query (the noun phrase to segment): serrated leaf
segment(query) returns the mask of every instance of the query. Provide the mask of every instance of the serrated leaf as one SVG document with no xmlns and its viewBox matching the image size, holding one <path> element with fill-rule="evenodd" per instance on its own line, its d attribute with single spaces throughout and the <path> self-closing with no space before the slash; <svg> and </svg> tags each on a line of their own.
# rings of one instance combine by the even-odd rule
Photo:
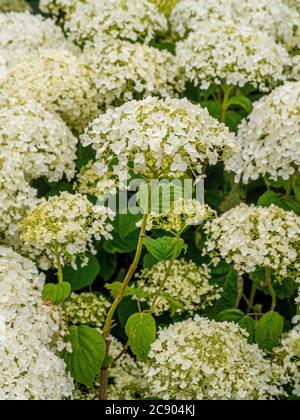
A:
<svg viewBox="0 0 300 420">
<path fill-rule="evenodd" d="M 241 310 L 235 309 L 225 309 L 218 314 L 216 318 L 217 321 L 222 322 L 226 321 L 229 322 L 238 322 L 244 315 L 244 314 Z"/>
<path fill-rule="evenodd" d="M 249 316 L 243 316 L 238 322 L 241 328 L 245 329 L 248 332 L 249 336 L 247 340 L 251 345 L 254 341 L 255 337 L 255 331 L 256 323 L 254 319 Z"/>
<path fill-rule="evenodd" d="M 274 311 L 270 311 L 263 315 L 263 317 L 256 323 L 255 339 L 260 348 L 264 350 L 271 351 L 277 344 L 278 346 L 283 331 L 284 321 L 282 316 L 278 313 Z"/>
<path fill-rule="evenodd" d="M 234 96 L 230 98 L 228 102 L 229 106 L 235 105 L 239 106 L 244 109 L 247 113 L 251 113 L 251 112 L 253 108 L 252 102 L 245 96 L 242 95 L 238 96 Z"/>
<path fill-rule="evenodd" d="M 106 345 L 104 340 L 100 333 L 96 329 L 85 326 L 80 326 L 78 327 L 72 326 L 69 331 L 70 333 L 68 338 L 72 346 L 72 353 L 65 352 L 64 357 L 68 369 L 75 380 L 81 384 L 85 385 L 88 387 L 92 387 L 96 377 L 99 373 L 105 358 L 106 349 Z"/>
<path fill-rule="evenodd" d="M 300 205 L 297 203 L 291 198 L 282 197 L 282 196 L 278 194 L 273 191 L 269 190 L 270 191 L 267 191 L 259 198 L 258 203 L 259 206 L 268 207 L 272 204 L 273 204 L 288 211 L 293 211 L 298 215 L 300 215 Z"/>
<path fill-rule="evenodd" d="M 148 253 L 144 255 L 143 260 L 143 268 L 150 268 L 154 266 L 158 261 L 156 258 L 154 258 L 152 254 Z"/>
<path fill-rule="evenodd" d="M 171 237 L 162 237 L 157 239 L 147 238 L 144 239 L 144 243 L 147 249 L 152 255 L 155 258 L 159 261 L 165 260 L 163 261 L 169 260 L 173 257 L 177 258 L 180 254 L 182 250 L 186 248 L 186 246 L 183 239 L 178 239 Z"/>
<path fill-rule="evenodd" d="M 118 232 L 121 239 L 125 239 L 128 235 L 137 230 L 138 230 L 137 223 L 141 218 L 141 214 L 136 215 L 128 213 L 129 214 L 119 214 L 116 216 L 115 223 L 118 227 Z"/>
<path fill-rule="evenodd" d="M 128 338 L 130 348 L 133 353 L 142 360 L 146 361 L 152 344 L 156 339 L 156 324 L 153 316 L 148 313 L 136 313 L 129 318 L 126 324 L 125 330 Z"/>
<path fill-rule="evenodd" d="M 126 296 L 121 302 L 118 307 L 117 312 L 119 323 L 122 328 L 125 328 L 125 326 L 130 316 L 138 312 L 138 307 L 137 300 L 133 300 L 130 296 Z M 148 309 L 148 305 L 144 302 L 140 302 L 141 309 L 144 310 Z"/>
<path fill-rule="evenodd" d="M 149 297 L 149 293 L 144 290 L 140 288 L 130 287 L 128 285 L 125 291 L 124 296 L 133 296 L 139 299 L 144 299 Z M 114 283 L 106 284 L 105 286 L 107 290 L 110 290 L 111 294 L 115 299 L 119 293 L 122 287 L 122 283 L 120 282 L 112 282 Z"/>
<path fill-rule="evenodd" d="M 63 282 L 55 284 L 52 283 L 45 285 L 43 290 L 42 295 L 44 301 L 49 302 L 56 304 L 59 304 L 65 302 L 68 297 L 70 296 L 71 290 L 71 285 L 67 282 Z"/>
<path fill-rule="evenodd" d="M 77 291 L 93 284 L 97 277 L 100 272 L 100 266 L 98 261 L 96 257 L 91 255 L 86 266 L 82 267 L 79 261 L 77 263 L 77 270 L 75 270 L 69 266 L 63 268 L 63 275 L 65 280 L 70 283 L 73 291 Z"/>
<path fill-rule="evenodd" d="M 160 294 L 167 302 L 169 306 L 171 315 L 174 315 L 177 311 L 178 310 L 182 311 L 184 310 L 184 306 L 179 300 L 172 297 L 169 293 L 165 292 L 161 292 Z"/>
<path fill-rule="evenodd" d="M 207 108 L 208 111 L 211 116 L 217 119 L 220 119 L 222 111 L 222 105 L 220 102 L 214 101 L 202 101 L 201 104 L 201 106 Z"/>
<path fill-rule="evenodd" d="M 238 295 L 237 274 L 232 267 L 224 262 L 221 262 L 218 266 L 212 269 L 212 282 L 222 287 L 223 291 L 221 298 L 217 301 L 214 308 L 218 311 L 225 309 L 230 309 L 236 305 Z"/>
</svg>

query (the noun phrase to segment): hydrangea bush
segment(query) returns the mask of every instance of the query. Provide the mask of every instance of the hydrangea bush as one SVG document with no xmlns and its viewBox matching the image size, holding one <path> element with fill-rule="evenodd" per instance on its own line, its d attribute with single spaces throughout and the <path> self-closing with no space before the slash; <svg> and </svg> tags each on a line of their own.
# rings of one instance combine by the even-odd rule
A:
<svg viewBox="0 0 300 420">
<path fill-rule="evenodd" d="M 76 0 L 0 1 L 0 400 L 300 400 L 299 331 L 300 309 L 300 49 L 300 12 L 298 0 Z"/>
</svg>

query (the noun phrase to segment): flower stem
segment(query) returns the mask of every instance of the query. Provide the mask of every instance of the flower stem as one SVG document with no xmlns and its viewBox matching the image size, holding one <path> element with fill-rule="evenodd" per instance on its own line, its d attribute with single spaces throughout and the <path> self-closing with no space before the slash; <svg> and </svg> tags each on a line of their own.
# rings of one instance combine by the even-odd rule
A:
<svg viewBox="0 0 300 420">
<path fill-rule="evenodd" d="M 109 356 L 109 352 L 108 337 L 110 333 L 112 327 L 112 323 L 115 312 L 123 298 L 125 294 L 126 289 L 136 270 L 141 256 L 146 229 L 148 217 L 148 209 L 144 213 L 140 231 L 139 238 L 135 255 L 134 259 L 122 283 L 121 288 L 112 305 L 108 313 L 104 326 L 102 335 L 104 339 L 107 344 L 107 349 L 106 360 Z M 100 400 L 106 400 L 106 394 L 108 375 L 108 366 L 104 365 L 101 370 L 100 381 Z M 148 205 L 149 209 L 149 205 L 151 194 L 149 188 Z"/>
<path fill-rule="evenodd" d="M 272 284 L 271 269 L 267 267 L 266 267 L 265 271 L 266 279 L 268 286 L 268 290 L 271 296 L 272 300 L 272 302 L 270 310 L 273 311 L 275 310 L 277 303 L 277 298 L 276 293 L 274 289 Z"/>
<path fill-rule="evenodd" d="M 59 253 L 58 246 L 57 242 L 55 240 L 54 247 L 54 253 L 56 258 L 58 274 L 58 282 L 61 283 L 63 282 L 63 273 L 61 261 Z"/>
<path fill-rule="evenodd" d="M 157 302 L 162 291 L 167 281 L 174 263 L 176 254 L 174 253 L 170 261 L 169 262 L 168 267 L 166 267 L 166 270 L 165 275 L 162 282 L 161 283 L 158 290 L 155 295 L 150 309 L 150 313 L 153 313 L 155 309 Z"/>
<path fill-rule="evenodd" d="M 230 94 L 232 90 L 232 86 L 230 86 L 224 85 L 223 87 L 222 85 L 223 93 L 224 93 L 222 105 L 221 117 L 220 122 L 225 123 L 226 117 L 226 113 L 229 107 L 229 100 Z"/>
<path fill-rule="evenodd" d="M 249 299 L 248 304 L 248 311 L 249 313 L 251 309 L 253 309 L 255 297 L 257 289 L 257 287 L 253 282 L 252 285 Z"/>
</svg>

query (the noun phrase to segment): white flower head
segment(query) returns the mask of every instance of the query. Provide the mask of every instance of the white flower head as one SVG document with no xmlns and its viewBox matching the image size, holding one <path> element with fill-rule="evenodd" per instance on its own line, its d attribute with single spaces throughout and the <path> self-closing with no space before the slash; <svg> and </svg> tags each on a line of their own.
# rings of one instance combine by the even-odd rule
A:
<svg viewBox="0 0 300 420">
<path fill-rule="evenodd" d="M 42 105 L 34 101 L 30 101 L 23 105 L 16 105 L 0 108 L 0 148 L 6 147 L 10 150 L 12 154 L 18 153 L 21 157 L 25 175 L 29 179 L 34 179 L 45 176 L 52 182 L 59 181 L 65 174 L 68 179 L 72 179 L 75 173 L 75 164 L 77 147 L 77 140 L 65 123 L 56 115 L 45 110 Z"/>
<path fill-rule="evenodd" d="M 280 177 L 287 181 L 295 172 L 299 170 L 300 162 L 300 82 L 294 83 L 291 82 L 279 87 L 263 98 L 254 104 L 253 110 L 247 119 L 243 120 L 239 128 L 237 136 L 240 148 L 226 163 L 227 169 L 236 173 L 237 180 L 241 179 L 246 183 L 250 180 L 255 180 L 262 176 L 268 175 L 275 180 Z"/>
<path fill-rule="evenodd" d="M 206 265 L 198 266 L 191 261 L 175 260 L 171 270 L 162 290 L 161 296 L 158 298 L 154 312 L 157 315 L 161 315 L 162 313 L 171 309 L 168 300 L 164 294 L 166 294 L 182 305 L 176 310 L 177 314 L 186 311 L 191 313 L 197 311 L 202 310 L 213 305 L 216 300 L 221 297 L 221 289 L 209 283 L 210 275 L 210 270 Z M 165 278 L 167 266 L 162 260 L 149 269 L 145 269 L 136 275 L 137 286 L 147 293 L 151 296 L 155 296 Z"/>
<path fill-rule="evenodd" d="M 179 68 L 183 69 L 185 79 L 193 83 L 203 89 L 207 89 L 212 84 L 223 84 L 242 87 L 248 82 L 262 91 L 268 91 L 285 79 L 284 72 L 290 61 L 287 51 L 264 32 L 244 26 L 237 26 L 233 24 L 213 21 L 201 24 L 196 32 L 191 33 L 186 40 L 179 42 L 176 47 Z"/>
<path fill-rule="evenodd" d="M 40 49 L 68 49 L 75 50 L 75 47 L 71 43 L 66 40 L 62 31 L 51 19 L 45 19 L 38 15 L 33 15 L 28 12 L 22 13 L 14 13 L 0 14 L 0 49 L 5 58 L 6 58 L 8 67 L 10 68 L 22 61 L 28 54 L 35 53 Z"/>
<path fill-rule="evenodd" d="M 193 168 L 200 174 L 205 163 L 214 164 L 219 160 L 226 160 L 236 146 L 235 136 L 229 132 L 228 128 L 210 116 L 207 110 L 192 104 L 185 99 L 160 99 L 149 97 L 141 101 L 131 101 L 116 109 L 111 109 L 93 121 L 80 138 L 85 146 L 91 143 L 96 152 L 97 160 L 103 168 L 108 168 L 112 160 L 118 159 L 118 171 L 126 170 L 130 161 L 135 163 L 133 170 L 136 174 L 141 174 L 153 178 L 176 175 L 178 168 L 172 169 L 172 165 L 174 161 L 174 156 L 178 155 L 185 164 L 185 168 Z M 141 161 L 147 163 L 141 165 Z"/>
<path fill-rule="evenodd" d="M 66 50 L 42 50 L 25 57 L 14 67 L 10 70 L 0 84 L 0 105 L 15 104 L 23 104 L 31 100 L 35 100 L 45 107 L 49 111 L 58 113 L 70 127 L 78 130 L 82 130 L 88 120 L 94 117 L 98 109 L 95 97 L 97 93 L 92 89 L 87 69 L 82 64 L 77 56 Z"/>
<path fill-rule="evenodd" d="M 31 9 L 30 5 L 29 4 L 26 0 L 0 0 L 0 12 L 2 13 L 15 12 L 19 12 L 30 11 Z"/>
<path fill-rule="evenodd" d="M 242 274 L 254 272 L 257 268 L 268 268 L 273 270 L 279 280 L 287 276 L 290 271 L 294 273 L 299 271 L 300 241 L 300 217 L 293 212 L 286 211 L 274 205 L 266 208 L 262 207 L 249 206 L 245 204 L 240 205 L 228 211 L 217 218 L 207 222 L 205 228 L 208 237 L 206 243 L 207 252 L 218 259 L 221 258 L 234 265 L 235 269 Z"/>
<path fill-rule="evenodd" d="M 172 400 L 184 399 L 197 400 L 249 400 L 270 399 L 281 390 L 271 384 L 272 377 L 270 370 L 270 365 L 256 345 L 250 345 L 247 341 L 247 333 L 237 325 L 228 322 L 220 323 L 196 316 L 195 318 L 173 324 L 166 328 L 160 330 L 157 340 L 153 343 L 149 356 L 149 361 L 146 372 L 151 396 L 159 395 L 161 399 Z"/>
<path fill-rule="evenodd" d="M 44 275 L 40 275 L 32 262 L 16 253 L 9 248 L 0 247 L 0 354 L 1 360 L 0 383 L 0 400 L 58 400 L 72 397 L 74 387 L 73 381 L 67 373 L 65 363 L 55 354 L 64 338 L 65 332 L 61 323 L 61 314 L 59 310 L 43 303 L 41 295 L 45 279 Z"/>
<path fill-rule="evenodd" d="M 31 258 L 36 260 L 42 268 L 47 269 L 52 266 L 57 267 L 57 254 L 59 254 L 62 265 L 70 264 L 76 267 L 76 258 L 79 257 L 85 262 L 85 258 L 88 253 L 95 253 L 94 241 L 103 238 L 110 239 L 111 235 L 112 225 L 108 222 L 113 216 L 111 210 L 102 206 L 94 206 L 85 196 L 78 193 L 73 195 L 67 192 L 63 192 L 58 196 L 51 197 L 47 200 L 41 199 L 39 203 L 29 211 L 24 219 L 20 222 L 21 238 L 24 242 L 24 250 Z"/>
</svg>

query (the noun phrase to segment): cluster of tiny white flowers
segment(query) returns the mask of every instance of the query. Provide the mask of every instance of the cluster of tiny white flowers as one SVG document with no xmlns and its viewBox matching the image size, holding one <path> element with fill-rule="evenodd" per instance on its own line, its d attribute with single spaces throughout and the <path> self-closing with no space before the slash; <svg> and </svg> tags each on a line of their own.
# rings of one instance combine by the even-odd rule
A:
<svg viewBox="0 0 300 420">
<path fill-rule="evenodd" d="M 75 165 L 77 140 L 64 122 L 58 116 L 47 111 L 37 102 L 30 101 L 23 105 L 14 105 L 7 107 L 0 108 L 0 147 L 6 147 L 11 150 L 12 154 L 19 153 L 22 158 L 22 164 L 26 177 L 30 179 L 35 179 L 45 175 L 52 182 L 60 180 L 65 174 L 68 179 L 72 179 L 75 173 Z"/>
<path fill-rule="evenodd" d="M 97 111 L 97 105 L 94 100 L 96 93 L 91 87 L 87 71 L 81 63 L 79 58 L 68 50 L 44 50 L 26 57 L 10 70 L 0 85 L 0 104 L 22 104 L 28 102 L 28 100 L 35 100 L 41 104 L 50 111 L 59 113 L 66 123 L 72 127 L 81 130 L 86 124 L 88 120 L 96 115 Z"/>
<path fill-rule="evenodd" d="M 49 49 L 59 49 L 71 47 L 71 43 L 69 44 L 66 40 L 60 27 L 56 26 L 54 22 L 50 19 L 45 19 L 37 15 L 33 15 L 28 12 L 22 13 L 14 13 L 0 14 L 0 49 L 7 61 L 8 67 L 12 67 L 29 54 L 37 52 L 40 48 Z"/>
<path fill-rule="evenodd" d="M 141 395 L 146 388 L 147 384 L 143 372 L 143 364 L 140 362 L 137 363 L 129 354 L 125 354 L 110 367 L 108 380 L 107 395 L 108 400 L 133 400 L 140 399 Z M 100 387 L 99 379 L 96 379 L 93 389 L 88 389 L 80 385 L 76 385 L 76 389 L 74 393 L 74 398 L 77 400 L 97 400 L 99 397 L 99 385 Z M 116 338 L 111 336 L 110 355 L 114 360 L 120 355 L 123 349 L 123 345 Z"/>
<path fill-rule="evenodd" d="M 292 394 L 293 396 L 300 397 L 300 325 L 298 325 L 284 335 L 279 346 L 273 349 L 271 356 L 275 372 L 279 372 L 279 379 L 280 383 L 283 384 L 287 392 L 286 396 Z"/>
<path fill-rule="evenodd" d="M 288 75 L 287 73 L 288 80 L 295 81 L 300 81 L 300 54 L 293 56 L 291 60 L 292 60 L 291 66 L 288 70 Z"/>
<path fill-rule="evenodd" d="M 26 213 L 26 211 L 36 204 L 37 200 L 36 196 L 37 192 L 29 184 L 24 175 L 24 162 L 21 156 L 13 153 L 10 147 L 1 147 L 0 154 L 0 240 L 11 245 L 15 245 L 16 239 L 18 236 L 18 224 Z"/>
<path fill-rule="evenodd" d="M 29 4 L 26 0 L 0 0 L 0 12 L 4 13 L 11 12 L 19 12 L 30 11 L 31 9 L 30 5 Z"/>
<path fill-rule="evenodd" d="M 287 48 L 291 48 L 299 44 L 300 36 L 300 31 L 299 14 L 296 9 L 289 8 L 282 0 L 261 0 L 258 2 L 255 0 L 181 0 L 174 8 L 171 13 L 170 19 L 172 31 L 176 36 L 182 37 L 186 36 L 189 32 L 198 30 L 199 26 L 213 20 L 229 24 L 237 24 L 243 26 L 248 26 L 256 30 L 263 31 L 270 35 L 275 41 L 283 43 Z"/>
<path fill-rule="evenodd" d="M 78 193 L 73 195 L 67 192 L 63 192 L 58 196 L 51 197 L 47 200 L 41 199 L 39 203 L 31 209 L 20 223 L 21 238 L 24 242 L 24 250 L 32 259 L 37 260 L 41 268 L 47 269 L 52 266 L 57 267 L 57 254 L 59 254 L 62 265 L 71 264 L 76 270 L 76 258 L 79 257 L 86 263 L 86 254 L 89 253 L 95 254 L 94 241 L 102 238 L 111 239 L 112 225 L 108 222 L 113 216 L 111 210 L 102 206 L 95 206 L 84 196 Z"/>
<path fill-rule="evenodd" d="M 0 317 L 1 321 L 0 332 L 0 356 L 1 360 L 0 383 L 0 400 L 54 400 L 72 397 L 74 387 L 73 381 L 66 373 L 65 363 L 55 354 L 56 348 L 56 336 L 60 336 L 60 314 L 58 310 L 46 305 L 42 301 L 41 294 L 44 283 L 44 276 L 39 274 L 33 263 L 29 260 L 22 257 L 8 248 L 0 247 Z"/>
<path fill-rule="evenodd" d="M 206 243 L 206 248 L 207 252 L 216 257 L 217 262 L 220 256 L 229 263 L 233 263 L 236 270 L 242 274 L 254 272 L 258 268 L 263 267 L 273 269 L 277 276 L 283 278 L 287 276 L 290 266 L 297 271 L 300 267 L 299 259 L 300 251 L 300 218 L 293 212 L 286 211 L 272 204 L 269 208 L 250 206 L 241 203 L 240 205 L 226 212 L 219 217 L 205 223 L 205 230 L 208 236 Z"/>
<path fill-rule="evenodd" d="M 119 183 L 115 176 L 106 175 L 100 175 L 98 169 L 97 164 L 92 161 L 91 160 L 88 164 L 81 168 L 81 169 L 77 176 L 77 181 L 75 184 L 75 188 L 82 194 L 87 194 L 95 197 L 100 200 L 105 200 L 106 196 L 113 195 L 117 192 L 117 190 Z"/>
<path fill-rule="evenodd" d="M 59 20 L 66 18 L 67 19 L 69 15 L 75 8 L 77 3 L 81 2 L 85 2 L 85 0 L 40 0 L 39 5 L 40 10 L 44 13 L 47 14 L 53 15 L 55 17 Z"/>
<path fill-rule="evenodd" d="M 226 126 L 210 116 L 207 110 L 192 104 L 185 99 L 160 99 L 149 97 L 141 101 L 131 101 L 116 109 L 109 109 L 106 114 L 100 116 L 92 122 L 81 137 L 83 144 L 87 145 L 91 144 L 96 151 L 98 164 L 104 174 L 108 170 L 108 166 L 113 159 L 118 159 L 118 164 L 114 166 L 114 174 L 128 168 L 128 163 L 133 161 L 135 173 L 153 177 L 158 177 L 176 174 L 177 171 L 185 171 L 192 166 L 198 174 L 202 174 L 203 167 L 206 162 L 212 165 L 216 164 L 219 159 L 224 160 L 231 155 L 237 143 L 234 135 L 231 134 Z"/>
<path fill-rule="evenodd" d="M 129 42 L 100 36 L 95 42 L 93 48 L 86 48 L 83 54 L 82 58 L 84 65 L 88 68 L 91 81 L 98 94 L 97 101 L 99 105 L 105 108 L 110 105 L 121 105 L 128 100 L 137 99 L 151 95 L 157 95 L 163 97 L 174 96 L 176 91 L 183 91 L 183 78 L 179 76 L 175 58 L 172 54 L 166 51 L 162 51 L 146 45 L 138 44 L 134 44 Z"/>
<path fill-rule="evenodd" d="M 205 22 L 199 26 L 197 31 L 190 34 L 187 39 L 178 43 L 176 49 L 179 68 L 183 69 L 185 79 L 192 82 L 201 88 L 206 89 L 212 84 L 224 84 L 243 87 L 247 82 L 263 91 L 267 91 L 286 78 L 284 72 L 290 61 L 287 51 L 265 33 L 245 26 L 238 26 L 217 22 Z"/>
<path fill-rule="evenodd" d="M 153 3 L 158 7 L 159 11 L 163 13 L 164 13 L 168 18 L 172 10 L 175 6 L 180 0 L 148 0 Z"/>
<path fill-rule="evenodd" d="M 300 166 L 300 82 L 291 82 L 279 87 L 263 98 L 254 104 L 254 108 L 248 119 L 243 120 L 239 128 L 238 135 L 238 141 L 241 148 L 231 157 L 227 163 L 227 169 L 231 170 L 237 174 L 237 182 L 241 177 L 246 184 L 249 180 L 255 180 L 262 176 L 268 175 L 275 180 L 280 177 L 286 180 L 290 178 Z"/>
<path fill-rule="evenodd" d="M 101 294 L 97 294 L 89 292 L 85 292 L 80 294 L 72 293 L 70 297 L 65 304 L 65 310 L 67 319 L 69 324 L 76 325 L 89 325 L 89 326 L 102 328 L 104 324 L 109 307 L 110 308 L 111 304 L 105 296 Z"/>
<path fill-rule="evenodd" d="M 256 345 L 250 345 L 247 341 L 247 333 L 237 325 L 228 322 L 220 323 L 196 316 L 195 318 L 173 324 L 159 332 L 158 338 L 152 346 L 149 356 L 149 366 L 146 371 L 151 395 L 155 396 L 159 395 L 161 399 L 228 400 L 244 400 L 271 399 L 281 391 L 271 383 L 270 363 L 264 358 L 263 354 Z"/>
<path fill-rule="evenodd" d="M 285 2 L 290 8 L 295 9 L 300 13 L 300 1 L 298 0 L 284 0 L 284 4 Z"/>
<path fill-rule="evenodd" d="M 182 233 L 187 226 L 200 224 L 204 221 L 215 216 L 215 212 L 208 206 L 203 204 L 197 200 L 193 199 L 182 199 L 182 198 L 172 202 L 166 210 L 160 213 L 153 211 L 150 212 L 148 216 L 146 230 L 158 229 L 176 233 Z M 139 227 L 141 222 L 138 222 Z"/>
<path fill-rule="evenodd" d="M 221 297 L 222 289 L 210 284 L 209 281 L 211 273 L 207 265 L 197 266 L 194 262 L 181 259 L 175 260 L 159 297 L 154 308 L 154 313 L 159 315 L 166 311 L 170 310 L 170 305 L 167 298 L 163 295 L 166 293 L 180 303 L 182 306 L 175 311 L 179 313 L 186 311 L 190 313 L 204 309 L 212 305 L 214 301 Z M 155 296 L 164 280 L 166 275 L 167 265 L 162 260 L 149 269 L 144 269 L 136 275 L 137 287 L 141 288 L 151 296 Z"/>
<path fill-rule="evenodd" d="M 156 5 L 146 0 L 87 0 L 86 2 L 78 1 L 67 15 L 67 19 L 65 21 L 64 28 L 70 39 L 81 45 L 87 41 L 91 42 L 97 33 L 113 37 L 133 41 L 138 41 L 142 40 L 149 42 L 154 38 L 156 33 L 162 33 L 168 30 L 168 26 L 166 18 L 158 9 Z"/>
<path fill-rule="evenodd" d="M 0 52 L 0 80 L 5 77 L 7 70 L 7 63 L 5 58 L 2 52 Z"/>
</svg>

